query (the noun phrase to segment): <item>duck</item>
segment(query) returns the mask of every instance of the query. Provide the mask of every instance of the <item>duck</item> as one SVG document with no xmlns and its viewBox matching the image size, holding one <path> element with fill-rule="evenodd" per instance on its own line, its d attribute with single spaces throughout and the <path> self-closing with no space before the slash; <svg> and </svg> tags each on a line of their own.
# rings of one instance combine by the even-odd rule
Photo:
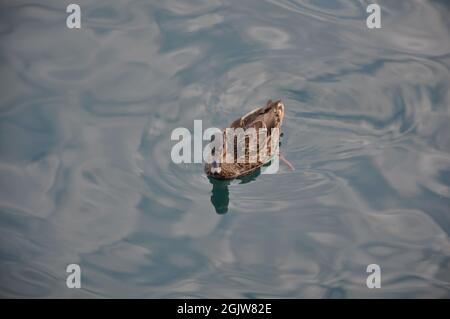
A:
<svg viewBox="0 0 450 319">
<path fill-rule="evenodd" d="M 205 163 L 204 170 L 208 177 L 216 179 L 229 180 L 248 175 L 254 172 L 270 162 L 278 152 L 278 148 L 279 138 L 285 114 L 285 106 L 281 100 L 274 101 L 268 100 L 265 106 L 256 108 L 239 118 L 233 121 L 223 132 L 223 147 L 221 155 L 210 154 L 215 157 Z M 258 135 L 259 129 L 265 129 L 266 133 L 266 139 L 261 139 L 259 134 L 256 142 L 251 145 L 249 141 L 249 137 L 245 134 L 245 144 L 237 142 L 237 137 L 234 135 L 234 148 L 227 150 L 226 144 L 227 138 L 227 128 L 248 130 L 250 128 L 254 128 Z M 249 155 L 251 152 L 260 151 L 262 147 L 266 147 L 266 156 L 262 157 L 258 155 L 254 160 L 249 160 Z M 245 150 L 239 154 L 237 148 L 242 145 Z M 234 159 L 233 161 L 225 161 L 227 155 Z"/>
</svg>

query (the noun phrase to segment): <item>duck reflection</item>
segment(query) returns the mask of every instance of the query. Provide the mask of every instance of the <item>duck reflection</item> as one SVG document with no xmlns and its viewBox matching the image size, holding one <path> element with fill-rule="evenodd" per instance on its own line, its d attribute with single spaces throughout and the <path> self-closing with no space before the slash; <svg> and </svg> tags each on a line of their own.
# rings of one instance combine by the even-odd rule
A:
<svg viewBox="0 0 450 319">
<path fill-rule="evenodd" d="M 229 191 L 228 186 L 234 181 L 239 181 L 239 184 L 245 184 L 255 180 L 260 174 L 262 170 L 258 169 L 248 175 L 239 177 L 233 180 L 225 180 L 217 179 L 209 177 L 208 178 L 210 182 L 213 186 L 211 194 L 211 202 L 213 205 L 217 214 L 224 214 L 228 212 L 229 200 Z"/>
</svg>

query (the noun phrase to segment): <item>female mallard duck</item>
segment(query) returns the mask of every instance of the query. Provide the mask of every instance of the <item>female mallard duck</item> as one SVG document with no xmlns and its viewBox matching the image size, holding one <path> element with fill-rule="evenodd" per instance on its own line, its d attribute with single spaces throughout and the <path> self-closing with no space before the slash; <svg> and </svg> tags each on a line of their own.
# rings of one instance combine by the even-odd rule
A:
<svg viewBox="0 0 450 319">
<path fill-rule="evenodd" d="M 238 146 L 237 137 L 234 135 L 234 148 L 231 148 L 232 153 L 231 157 L 233 161 L 226 161 L 227 155 L 227 149 L 225 145 L 227 140 L 226 135 L 226 130 L 224 130 L 223 135 L 224 146 L 221 155 L 210 163 L 205 163 L 205 173 L 210 177 L 220 179 L 231 179 L 252 173 L 259 168 L 272 160 L 278 150 L 278 142 L 284 115 L 284 106 L 280 99 L 274 103 L 270 99 L 265 107 L 257 108 L 231 123 L 229 128 L 233 129 L 237 129 L 241 128 L 245 131 L 253 127 L 257 133 L 260 129 L 264 129 L 266 133 L 266 138 L 261 141 L 259 135 L 256 143 L 250 144 L 248 135 Z M 260 157 L 259 152 L 265 146 L 267 156 Z M 254 160 L 249 160 L 251 154 L 259 153 Z M 243 145 L 244 151 L 239 154 L 238 147 Z M 275 143 L 276 147 L 272 147 Z"/>
</svg>

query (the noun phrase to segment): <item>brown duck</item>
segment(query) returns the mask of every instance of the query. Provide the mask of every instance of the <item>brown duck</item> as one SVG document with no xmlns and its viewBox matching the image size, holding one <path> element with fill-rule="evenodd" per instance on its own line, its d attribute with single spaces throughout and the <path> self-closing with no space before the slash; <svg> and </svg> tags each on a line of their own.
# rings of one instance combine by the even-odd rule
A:
<svg viewBox="0 0 450 319">
<path fill-rule="evenodd" d="M 223 135 L 224 146 L 222 155 L 219 161 L 215 160 L 210 163 L 205 163 L 205 173 L 210 177 L 220 179 L 231 179 L 246 175 L 251 173 L 272 160 L 277 148 L 272 149 L 272 129 L 277 128 L 280 133 L 285 113 L 284 105 L 280 100 L 273 102 L 270 99 L 264 107 L 257 108 L 232 122 L 229 127 L 234 129 L 241 128 L 245 130 L 249 128 L 253 128 L 257 131 L 264 127 L 267 131 L 266 143 L 261 146 L 258 138 L 256 146 L 259 151 L 263 147 L 267 147 L 267 156 L 262 159 L 258 156 L 255 161 L 249 161 L 250 144 L 247 136 L 245 140 L 245 151 L 240 155 L 246 158 L 242 161 L 238 161 L 237 145 L 235 136 L 234 150 L 232 149 L 234 161 L 229 163 L 224 160 L 227 155 L 227 151 L 225 146 L 226 136 L 225 129 Z M 281 156 L 279 157 L 284 161 L 287 161 Z M 293 169 L 292 165 L 287 164 Z"/>
</svg>

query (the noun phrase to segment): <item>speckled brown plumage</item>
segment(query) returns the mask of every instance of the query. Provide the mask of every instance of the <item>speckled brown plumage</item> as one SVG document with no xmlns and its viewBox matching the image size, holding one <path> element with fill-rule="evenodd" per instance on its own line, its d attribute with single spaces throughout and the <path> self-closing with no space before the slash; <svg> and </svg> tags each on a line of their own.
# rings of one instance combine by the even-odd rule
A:
<svg viewBox="0 0 450 319">
<path fill-rule="evenodd" d="M 284 106 L 281 100 L 273 102 L 269 100 L 265 107 L 257 108 L 231 123 L 229 127 L 234 129 L 241 128 L 245 130 L 249 128 L 255 128 L 257 131 L 261 128 L 267 128 L 267 133 L 268 157 L 271 158 L 273 154 L 270 146 L 271 144 L 271 134 L 273 128 L 277 128 L 281 134 L 281 128 L 284 116 Z M 242 163 L 237 162 L 238 157 L 237 150 L 237 145 L 234 146 L 233 154 L 235 161 L 232 163 L 226 163 L 224 160 L 227 154 L 225 147 L 226 134 L 225 129 L 223 133 L 224 147 L 224 152 L 219 164 L 205 164 L 205 173 L 211 177 L 221 179 L 230 179 L 249 174 L 268 162 L 269 160 L 263 161 L 258 157 L 256 162 L 249 162 L 249 155 L 250 153 L 248 137 L 245 142 L 245 159 L 241 156 Z M 257 144 L 258 150 L 264 146 Z M 220 169 L 216 170 L 219 165 Z"/>
</svg>

